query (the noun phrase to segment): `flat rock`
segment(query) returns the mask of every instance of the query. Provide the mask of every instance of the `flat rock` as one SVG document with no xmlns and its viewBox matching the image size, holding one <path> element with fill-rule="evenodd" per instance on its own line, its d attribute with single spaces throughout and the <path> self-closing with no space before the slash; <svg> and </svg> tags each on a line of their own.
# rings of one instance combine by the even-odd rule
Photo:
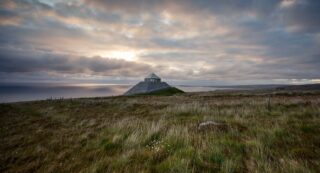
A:
<svg viewBox="0 0 320 173">
<path fill-rule="evenodd" d="M 209 129 L 213 130 L 226 131 L 228 130 L 228 128 L 227 124 L 223 122 L 211 121 L 207 121 L 199 123 L 198 128 L 198 130 L 205 130 Z"/>
</svg>

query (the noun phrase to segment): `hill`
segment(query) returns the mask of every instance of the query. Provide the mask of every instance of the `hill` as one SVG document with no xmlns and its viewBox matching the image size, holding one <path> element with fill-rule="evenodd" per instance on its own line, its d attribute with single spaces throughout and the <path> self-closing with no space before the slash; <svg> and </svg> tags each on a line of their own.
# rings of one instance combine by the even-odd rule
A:
<svg viewBox="0 0 320 173">
<path fill-rule="evenodd" d="M 305 85 L 290 85 L 278 87 L 275 89 L 282 90 L 320 90 L 320 84 L 307 84 Z"/>
<path fill-rule="evenodd" d="M 5 104 L 0 104 L 0 172 L 139 172 L 289 172 L 320 172 L 320 91 L 220 91 L 215 92 L 187 93 L 169 96 L 154 96 L 150 95 L 134 97 L 129 96 L 37 101 Z"/>
<path fill-rule="evenodd" d="M 170 96 L 172 95 L 185 93 L 185 92 L 175 87 L 169 87 L 171 88 L 167 88 L 160 90 L 159 90 L 153 92 L 140 94 L 135 94 L 136 96 L 139 95 L 147 95 L 162 96 Z"/>
</svg>

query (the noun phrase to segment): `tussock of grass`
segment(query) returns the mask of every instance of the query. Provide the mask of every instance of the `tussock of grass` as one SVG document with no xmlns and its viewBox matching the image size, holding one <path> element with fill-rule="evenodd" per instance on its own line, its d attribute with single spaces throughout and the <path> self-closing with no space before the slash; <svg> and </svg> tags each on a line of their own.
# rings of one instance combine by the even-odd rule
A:
<svg viewBox="0 0 320 173">
<path fill-rule="evenodd" d="M 320 98 L 320 93 L 314 92 L 302 92 L 286 93 L 282 91 L 278 93 L 241 91 L 225 93 L 221 92 L 201 93 L 177 95 L 166 97 L 141 96 L 137 97 L 116 97 L 85 99 L 61 100 L 52 100 L 22 103 L 0 104 L 0 172 L 176 172 L 288 172 L 320 172 Z M 198 130 L 198 123 L 209 120 L 226 123 L 225 130 L 215 130 L 210 129 Z"/>
</svg>

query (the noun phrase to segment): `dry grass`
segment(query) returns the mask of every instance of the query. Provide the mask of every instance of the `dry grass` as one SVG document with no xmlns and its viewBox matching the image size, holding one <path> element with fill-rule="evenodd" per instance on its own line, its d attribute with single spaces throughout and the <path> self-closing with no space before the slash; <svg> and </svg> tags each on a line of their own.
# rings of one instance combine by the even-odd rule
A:
<svg viewBox="0 0 320 173">
<path fill-rule="evenodd" d="M 253 92 L 242 91 L 240 92 L 218 92 L 186 94 L 173 96 L 152 96 L 118 97 L 64 100 L 52 100 L 20 103 L 0 104 L 0 172 L 176 172 L 297 172 L 320 172 L 320 92 L 273 92 L 267 91 Z M 197 124 L 207 120 L 223 122 L 228 126 L 222 130 L 217 129 L 197 130 Z"/>
</svg>

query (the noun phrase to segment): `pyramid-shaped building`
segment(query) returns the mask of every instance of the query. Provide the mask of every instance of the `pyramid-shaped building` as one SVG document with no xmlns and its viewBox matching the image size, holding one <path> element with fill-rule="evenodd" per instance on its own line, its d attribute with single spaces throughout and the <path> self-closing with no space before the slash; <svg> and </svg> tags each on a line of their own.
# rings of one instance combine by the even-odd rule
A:
<svg viewBox="0 0 320 173">
<path fill-rule="evenodd" d="M 139 94 L 150 93 L 161 90 L 169 88 L 171 88 L 172 87 L 165 82 L 162 82 L 160 77 L 153 73 L 152 73 L 145 78 L 145 79 L 134 86 L 125 93 L 123 94 L 126 95 L 132 95 Z"/>
</svg>

